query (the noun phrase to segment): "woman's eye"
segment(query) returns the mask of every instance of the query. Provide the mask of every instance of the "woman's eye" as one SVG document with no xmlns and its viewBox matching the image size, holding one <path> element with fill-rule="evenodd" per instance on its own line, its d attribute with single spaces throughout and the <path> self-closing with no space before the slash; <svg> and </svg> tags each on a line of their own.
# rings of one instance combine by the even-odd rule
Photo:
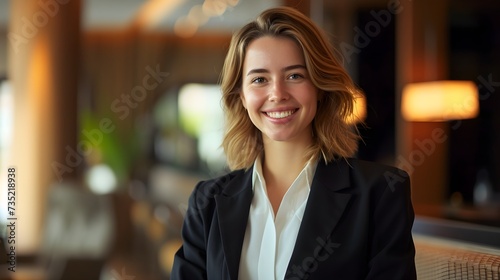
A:
<svg viewBox="0 0 500 280">
<path fill-rule="evenodd" d="M 252 83 L 257 83 L 257 84 L 265 82 L 265 79 L 262 77 L 257 77 L 251 80 Z"/>
<path fill-rule="evenodd" d="M 294 74 L 289 75 L 288 79 L 293 80 L 299 79 L 304 77 L 300 74 L 296 73 Z"/>
</svg>

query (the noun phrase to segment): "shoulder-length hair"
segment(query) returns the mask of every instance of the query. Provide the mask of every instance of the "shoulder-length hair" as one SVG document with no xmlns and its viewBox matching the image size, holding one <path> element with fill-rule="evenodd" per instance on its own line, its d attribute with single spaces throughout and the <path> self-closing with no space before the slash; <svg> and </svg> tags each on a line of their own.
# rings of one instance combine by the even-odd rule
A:
<svg viewBox="0 0 500 280">
<path fill-rule="evenodd" d="M 242 72 L 247 46 L 255 39 L 265 36 L 290 38 L 298 44 L 302 50 L 310 79 L 319 92 L 317 112 L 313 122 L 313 144 L 306 155 L 307 158 L 320 156 L 327 162 L 339 157 L 345 158 L 353 156 L 356 152 L 359 138 L 359 134 L 355 126 L 345 121 L 353 113 L 354 99 L 362 95 L 334 53 L 338 53 L 327 40 L 325 34 L 307 17 L 293 8 L 286 7 L 270 8 L 263 12 L 253 21 L 247 24 L 233 35 L 221 74 L 221 80 L 222 101 L 225 114 L 225 132 L 222 145 L 226 155 L 229 168 L 234 169 L 250 168 L 259 154 L 263 151 L 263 144 L 261 132 L 253 125 L 242 103 L 240 96 L 242 85 Z"/>
</svg>

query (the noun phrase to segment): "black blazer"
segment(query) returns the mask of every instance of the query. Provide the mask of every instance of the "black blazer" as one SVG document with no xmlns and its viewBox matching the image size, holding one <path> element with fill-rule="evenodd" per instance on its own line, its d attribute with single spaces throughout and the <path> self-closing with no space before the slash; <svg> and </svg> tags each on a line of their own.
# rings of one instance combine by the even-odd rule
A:
<svg viewBox="0 0 500 280">
<path fill-rule="evenodd" d="M 326 164 L 321 160 L 317 166 L 303 218 L 295 244 L 290 244 L 294 248 L 285 279 L 379 279 L 383 280 L 398 279 L 416 279 L 415 265 L 414 261 L 415 251 L 411 233 L 414 217 L 410 194 L 410 182 L 408 174 L 396 168 L 353 159 L 336 161 Z M 237 279 L 241 252 L 252 196 L 252 169 L 235 171 L 219 178 L 198 183 L 191 196 L 182 231 L 183 245 L 176 253 L 170 279 L 185 279 L 189 280 L 204 279 Z"/>
</svg>

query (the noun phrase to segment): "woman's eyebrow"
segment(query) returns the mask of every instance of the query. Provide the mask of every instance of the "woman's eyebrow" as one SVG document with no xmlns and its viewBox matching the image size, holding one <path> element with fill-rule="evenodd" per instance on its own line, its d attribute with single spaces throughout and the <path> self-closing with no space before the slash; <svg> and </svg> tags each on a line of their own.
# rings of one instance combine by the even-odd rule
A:
<svg viewBox="0 0 500 280">
<path fill-rule="evenodd" d="M 285 67 L 282 70 L 283 72 L 296 69 L 300 68 L 305 69 L 307 68 L 304 65 L 300 64 L 295 64 L 297 65 L 293 65 Z"/>
<path fill-rule="evenodd" d="M 285 72 L 291 70 L 300 68 L 305 69 L 307 68 L 304 65 L 300 64 L 295 64 L 297 65 L 292 65 L 284 67 L 282 70 L 282 72 Z M 252 74 L 259 73 L 269 73 L 270 71 L 266 69 L 262 68 L 257 68 L 255 69 L 251 69 L 251 70 L 247 72 L 247 76 Z"/>
<path fill-rule="evenodd" d="M 256 68 L 258 69 L 253 69 L 249 71 L 248 70 L 247 76 L 252 75 L 250 74 L 261 73 L 269 73 L 269 70 L 261 68 Z"/>
</svg>

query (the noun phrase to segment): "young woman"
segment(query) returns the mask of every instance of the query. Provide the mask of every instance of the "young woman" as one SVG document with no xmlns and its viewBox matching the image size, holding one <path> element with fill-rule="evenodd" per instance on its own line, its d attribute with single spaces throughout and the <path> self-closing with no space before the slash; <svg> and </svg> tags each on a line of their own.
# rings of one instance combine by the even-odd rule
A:
<svg viewBox="0 0 500 280">
<path fill-rule="evenodd" d="M 324 35 L 312 21 L 294 9 L 282 7 L 267 10 L 233 36 L 222 73 L 221 84 L 227 125 L 223 145 L 229 165 L 233 171 L 225 176 L 199 183 L 192 193 L 182 232 L 183 245 L 176 254 L 171 279 L 182 279 L 415 279 L 414 248 L 411 232 L 414 216 L 411 202 L 409 177 L 405 172 L 395 168 L 349 158 L 356 152 L 358 137 L 356 130 L 345 121 L 352 112 L 354 99 L 361 94 L 334 54 Z"/>
</svg>

